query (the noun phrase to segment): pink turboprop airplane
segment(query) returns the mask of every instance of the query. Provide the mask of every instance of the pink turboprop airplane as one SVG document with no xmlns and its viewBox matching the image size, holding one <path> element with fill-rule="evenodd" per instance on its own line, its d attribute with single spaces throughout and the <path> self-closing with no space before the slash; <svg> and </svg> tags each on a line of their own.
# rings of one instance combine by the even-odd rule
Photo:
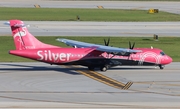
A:
<svg viewBox="0 0 180 109">
<path fill-rule="evenodd" d="M 165 67 L 163 66 L 172 62 L 172 58 L 165 54 L 162 50 L 158 49 L 150 48 L 134 48 L 134 43 L 131 47 L 131 43 L 128 44 L 130 44 L 130 48 L 126 49 L 127 48 L 121 48 L 108 46 L 109 44 L 109 38 L 108 41 L 104 40 L 105 44 L 106 45 L 101 45 L 88 43 L 77 41 L 65 39 L 57 39 L 57 40 L 73 47 L 75 48 L 64 48 L 57 46 L 42 43 L 31 34 L 28 31 L 25 24 L 22 21 L 18 20 L 11 20 L 8 22 L 4 24 L 10 25 L 16 49 L 17 50 L 10 50 L 9 53 L 14 55 L 31 59 L 51 64 L 62 65 L 78 65 L 87 66 L 90 70 L 94 70 L 94 68 L 98 67 L 101 71 L 105 71 L 109 68 L 114 66 L 123 65 L 130 65 L 130 66 L 134 65 L 134 66 L 138 65 L 155 66 L 159 66 L 161 70 Z"/>
</svg>

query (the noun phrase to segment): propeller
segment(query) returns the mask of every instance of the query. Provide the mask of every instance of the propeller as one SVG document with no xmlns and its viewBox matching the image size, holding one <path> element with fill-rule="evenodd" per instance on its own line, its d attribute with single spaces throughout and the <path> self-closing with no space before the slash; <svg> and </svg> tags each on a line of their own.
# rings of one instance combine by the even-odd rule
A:
<svg viewBox="0 0 180 109">
<path fill-rule="evenodd" d="M 105 46 L 109 46 L 110 38 L 108 38 L 107 42 L 104 38 L 104 42 Z"/>
<path fill-rule="evenodd" d="M 105 46 L 109 46 L 110 40 L 110 38 L 106 39 L 108 40 L 104 39 L 104 44 Z M 134 49 L 135 45 L 135 41 L 133 44 L 129 41 L 129 49 L 132 49 L 130 50 Z M 126 56 L 128 56 L 128 60 L 131 53 L 127 53 Z M 106 53 L 109 55 L 111 53 Z"/>
<path fill-rule="evenodd" d="M 129 40 L 129 49 L 133 49 L 135 45 L 135 41 L 131 47 L 131 42 Z"/>
<path fill-rule="evenodd" d="M 110 40 L 110 38 L 107 39 L 109 40 L 104 39 L 104 44 L 105 46 L 109 46 Z M 107 57 L 109 57 L 110 52 L 109 54 L 107 51 Z"/>
<path fill-rule="evenodd" d="M 135 41 L 132 45 L 130 41 L 129 40 L 129 49 L 132 49 L 130 50 L 134 49 L 135 43 Z M 129 52 L 128 56 L 128 60 L 129 60 L 131 52 L 130 54 Z"/>
</svg>

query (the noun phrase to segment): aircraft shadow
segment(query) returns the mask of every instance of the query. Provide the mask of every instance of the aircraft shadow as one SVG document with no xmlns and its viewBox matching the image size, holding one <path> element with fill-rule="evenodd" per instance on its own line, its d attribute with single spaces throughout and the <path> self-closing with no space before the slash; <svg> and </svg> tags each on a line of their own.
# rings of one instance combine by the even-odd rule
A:
<svg viewBox="0 0 180 109">
<path fill-rule="evenodd" d="M 113 67 L 108 70 L 152 70 L 156 68 L 139 68 L 131 67 L 133 68 L 127 67 L 129 68 L 125 67 L 127 68 L 123 67 Z"/>
<path fill-rule="evenodd" d="M 68 74 L 76 75 L 80 75 L 80 73 L 78 73 L 74 70 L 86 70 L 86 68 L 76 67 L 78 68 L 74 67 L 76 68 L 72 67 L 65 68 L 67 67 L 63 68 L 65 67 L 51 66 L 53 67 L 49 66 L 34 66 L 30 65 L 32 66 L 26 65 L 21 65 L 15 64 L 17 65 L 13 64 L 0 64 L 0 65 L 13 66 L 18 67 L 16 68 L 0 68 L 0 71 L 4 71 L 2 70 L 7 71 L 5 70 L 12 71 L 56 71 Z"/>
<path fill-rule="evenodd" d="M 2 70 L 7 71 L 5 70 L 12 71 L 56 71 L 68 74 L 76 75 L 80 75 L 81 74 L 77 72 L 74 70 L 79 70 L 83 71 L 88 70 L 87 68 L 79 67 L 75 67 L 69 66 L 65 67 L 57 66 L 37 66 L 17 64 L 0 64 L 0 65 L 13 66 L 18 67 L 16 68 L 0 68 L 1 71 L 4 71 Z M 114 70 L 145 70 L 149 69 L 147 70 L 156 69 L 154 68 L 146 68 L 130 67 L 113 67 L 109 69 L 107 69 L 111 71 Z M 99 68 L 96 68 L 95 71 L 100 71 Z"/>
</svg>

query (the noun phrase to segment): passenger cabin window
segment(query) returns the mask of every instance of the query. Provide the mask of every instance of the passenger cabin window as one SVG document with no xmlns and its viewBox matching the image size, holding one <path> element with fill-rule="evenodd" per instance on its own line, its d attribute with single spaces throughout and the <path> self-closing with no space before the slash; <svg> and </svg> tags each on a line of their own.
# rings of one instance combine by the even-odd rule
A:
<svg viewBox="0 0 180 109">
<path fill-rule="evenodd" d="M 164 52 L 160 52 L 160 55 L 164 56 L 166 54 Z"/>
</svg>

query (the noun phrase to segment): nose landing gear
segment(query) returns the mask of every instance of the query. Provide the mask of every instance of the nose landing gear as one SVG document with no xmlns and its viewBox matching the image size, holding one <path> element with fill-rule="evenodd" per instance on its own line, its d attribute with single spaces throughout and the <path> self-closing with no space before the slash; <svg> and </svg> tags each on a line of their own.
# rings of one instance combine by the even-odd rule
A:
<svg viewBox="0 0 180 109">
<path fill-rule="evenodd" d="M 163 65 L 159 65 L 160 70 L 161 69 L 164 69 L 165 66 Z"/>
</svg>

